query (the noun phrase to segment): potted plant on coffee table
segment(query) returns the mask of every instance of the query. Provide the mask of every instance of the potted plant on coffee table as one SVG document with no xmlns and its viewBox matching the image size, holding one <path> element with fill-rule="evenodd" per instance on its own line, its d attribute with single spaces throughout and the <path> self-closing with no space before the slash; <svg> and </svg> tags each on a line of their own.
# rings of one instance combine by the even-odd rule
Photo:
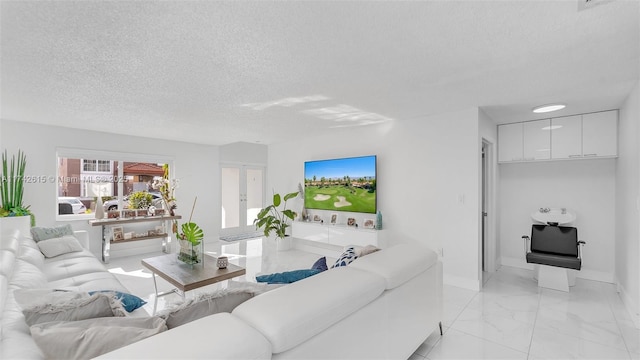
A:
<svg viewBox="0 0 640 360">
<path fill-rule="evenodd" d="M 287 208 L 287 201 L 296 197 L 299 192 L 287 193 L 283 198 L 279 193 L 274 193 L 273 198 L 273 204 L 270 205 L 262 209 L 258 214 L 254 222 L 256 229 L 262 228 L 265 236 L 268 238 L 273 231 L 282 244 L 287 236 L 286 230 L 290 226 L 289 222 L 295 218 L 295 212 Z M 282 204 L 282 210 L 278 209 Z"/>
<path fill-rule="evenodd" d="M 178 260 L 191 265 L 203 263 L 203 244 L 204 232 L 197 224 L 191 221 L 197 198 L 196 196 L 188 222 L 182 224 L 180 228 L 181 232 L 175 232 L 179 243 L 179 247 Z M 177 221 L 174 220 L 176 226 L 173 227 L 177 229 Z"/>
</svg>

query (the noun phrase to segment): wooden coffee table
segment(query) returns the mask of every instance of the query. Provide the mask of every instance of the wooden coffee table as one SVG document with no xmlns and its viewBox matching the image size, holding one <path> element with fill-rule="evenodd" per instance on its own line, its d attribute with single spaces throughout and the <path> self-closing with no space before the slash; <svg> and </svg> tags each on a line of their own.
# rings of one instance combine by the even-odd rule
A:
<svg viewBox="0 0 640 360">
<path fill-rule="evenodd" d="M 207 255 L 204 256 L 204 264 L 187 265 L 177 260 L 177 254 L 168 254 L 144 259 L 140 262 L 153 273 L 154 286 L 156 295 L 154 301 L 153 316 L 156 312 L 157 302 L 158 297 L 176 293 L 184 299 L 186 290 L 188 291 L 246 274 L 246 269 L 236 265 L 229 263 L 226 269 L 217 269 L 217 258 Z M 176 288 L 167 292 L 158 293 L 158 291 L 155 275 L 159 276 L 170 283 Z"/>
</svg>

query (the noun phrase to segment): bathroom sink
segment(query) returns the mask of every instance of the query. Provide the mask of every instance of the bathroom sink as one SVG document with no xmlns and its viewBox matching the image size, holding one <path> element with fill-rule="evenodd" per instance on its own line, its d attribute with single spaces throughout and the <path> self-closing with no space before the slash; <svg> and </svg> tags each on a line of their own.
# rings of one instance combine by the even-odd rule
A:
<svg viewBox="0 0 640 360">
<path fill-rule="evenodd" d="M 567 209 L 566 208 L 564 212 L 562 208 L 550 208 L 548 212 L 542 212 L 539 210 L 531 214 L 532 219 L 536 222 L 546 224 L 549 222 L 554 222 L 560 225 L 572 223 L 576 218 L 575 213 Z"/>
</svg>

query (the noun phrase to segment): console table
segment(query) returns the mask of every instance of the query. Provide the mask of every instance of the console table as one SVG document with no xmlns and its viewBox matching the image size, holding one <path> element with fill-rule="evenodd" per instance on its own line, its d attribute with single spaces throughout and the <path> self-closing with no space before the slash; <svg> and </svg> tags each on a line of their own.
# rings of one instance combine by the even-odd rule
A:
<svg viewBox="0 0 640 360">
<path fill-rule="evenodd" d="M 170 221 L 183 218 L 179 215 L 175 216 L 153 216 L 130 218 L 107 219 L 91 220 L 88 222 L 93 226 L 101 226 L 102 234 L 102 260 L 105 264 L 109 262 L 111 244 L 113 241 L 109 236 L 108 228 L 125 224 L 149 222 L 164 222 L 164 229 L 171 229 L 171 225 Z M 141 236 L 117 241 L 117 243 L 123 243 L 127 242 L 158 238 L 162 238 L 162 251 L 166 253 L 171 253 L 171 235 L 169 231 L 165 231 L 164 233 L 145 236 Z"/>
<path fill-rule="evenodd" d="M 344 225 L 323 224 L 315 222 L 310 222 L 294 221 L 292 224 L 292 237 L 312 241 L 339 246 L 355 245 L 360 246 L 373 245 L 377 247 L 381 247 L 381 243 L 379 237 L 380 230 L 360 228 Z"/>
</svg>

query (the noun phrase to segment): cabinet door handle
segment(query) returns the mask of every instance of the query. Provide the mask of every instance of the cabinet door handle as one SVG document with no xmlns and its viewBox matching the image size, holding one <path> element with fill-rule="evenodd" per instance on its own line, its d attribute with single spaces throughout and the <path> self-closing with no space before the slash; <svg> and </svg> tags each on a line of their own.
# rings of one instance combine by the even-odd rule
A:
<svg viewBox="0 0 640 360">
<path fill-rule="evenodd" d="M 584 154 L 584 156 L 597 156 L 597 154 L 596 153 L 593 153 L 589 154 Z"/>
</svg>

